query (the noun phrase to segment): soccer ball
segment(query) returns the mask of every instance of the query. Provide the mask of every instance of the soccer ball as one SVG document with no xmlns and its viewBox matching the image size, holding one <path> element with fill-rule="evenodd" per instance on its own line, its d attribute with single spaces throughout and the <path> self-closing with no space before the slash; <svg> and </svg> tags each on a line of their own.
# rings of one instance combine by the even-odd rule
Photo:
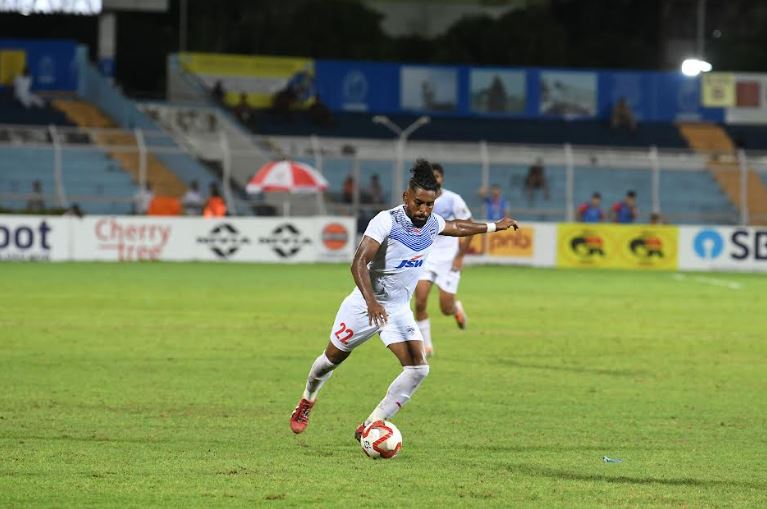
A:
<svg viewBox="0 0 767 509">
<path fill-rule="evenodd" d="M 363 452 L 373 459 L 390 459 L 396 456 L 400 451 L 402 444 L 402 437 L 400 432 L 394 424 L 388 421 L 379 420 L 372 423 L 365 428 L 360 439 Z"/>
</svg>

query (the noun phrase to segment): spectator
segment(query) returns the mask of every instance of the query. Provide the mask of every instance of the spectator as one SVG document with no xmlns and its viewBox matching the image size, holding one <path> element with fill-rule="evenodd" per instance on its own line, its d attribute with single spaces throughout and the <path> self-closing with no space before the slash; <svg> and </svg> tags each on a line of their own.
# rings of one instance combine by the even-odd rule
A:
<svg viewBox="0 0 767 509">
<path fill-rule="evenodd" d="M 333 122 L 332 114 L 328 106 L 321 101 L 319 94 L 315 95 L 308 108 L 308 115 L 311 122 L 315 125 L 323 127 L 328 127 L 332 126 Z"/>
<path fill-rule="evenodd" d="M 529 204 L 532 204 L 535 190 L 540 189 L 543 191 L 544 199 L 548 200 L 549 196 L 548 184 L 542 159 L 538 158 L 533 165 L 529 167 L 527 175 L 525 179 L 525 187 L 527 194 Z"/>
<path fill-rule="evenodd" d="M 601 194 L 597 192 L 592 194 L 590 202 L 585 202 L 578 207 L 577 213 L 578 221 L 586 223 L 596 223 L 604 221 L 604 213 L 601 207 Z"/>
<path fill-rule="evenodd" d="M 224 104 L 226 93 L 221 80 L 217 80 L 211 90 L 211 95 L 216 103 L 220 104 Z"/>
<path fill-rule="evenodd" d="M 44 197 L 42 191 L 42 185 L 39 180 L 35 180 L 32 184 L 32 192 L 29 196 L 26 206 L 26 211 L 32 213 L 41 213 L 45 210 L 45 206 Z"/>
<path fill-rule="evenodd" d="M 355 185 L 353 177 L 350 175 L 343 181 L 342 192 L 342 201 L 345 203 L 352 203 L 353 199 L 354 189 Z"/>
<path fill-rule="evenodd" d="M 146 215 L 154 195 L 149 181 L 146 181 L 144 189 L 139 189 L 134 196 L 134 214 L 139 215 Z"/>
<path fill-rule="evenodd" d="M 190 183 L 189 188 L 182 199 L 182 204 L 186 215 L 191 216 L 197 216 L 201 215 L 202 209 L 204 202 L 198 190 L 198 182 L 195 180 Z"/>
<path fill-rule="evenodd" d="M 638 209 L 636 205 L 636 193 L 633 191 L 628 191 L 625 196 L 624 200 L 615 203 L 612 207 L 612 221 L 619 223 L 632 223 L 636 221 L 638 214 Z"/>
<path fill-rule="evenodd" d="M 665 224 L 665 221 L 660 213 L 656 212 L 652 212 L 650 216 L 650 224 L 656 225 Z"/>
<path fill-rule="evenodd" d="M 240 94 L 240 100 L 238 104 L 234 107 L 234 111 L 235 115 L 243 124 L 248 125 L 251 119 L 252 115 L 252 110 L 248 102 L 248 95 L 245 91 Z"/>
<path fill-rule="evenodd" d="M 366 197 L 369 203 L 378 204 L 383 203 L 383 191 L 378 174 L 371 175 L 370 185 L 366 193 Z"/>
<path fill-rule="evenodd" d="M 65 211 L 63 215 L 66 216 L 81 218 L 85 215 L 84 214 L 77 203 L 72 203 L 69 208 Z"/>
<path fill-rule="evenodd" d="M 216 183 L 211 183 L 209 189 L 209 197 L 205 205 L 203 212 L 203 216 L 207 218 L 216 217 L 224 217 L 227 212 L 227 207 L 225 201 L 221 196 L 218 187 Z"/>
<path fill-rule="evenodd" d="M 501 187 L 496 184 L 492 184 L 489 194 L 484 188 L 480 191 L 480 195 L 483 199 L 484 203 L 486 220 L 496 221 L 510 215 L 508 203 L 501 195 Z"/>
<path fill-rule="evenodd" d="M 29 108 L 33 106 L 41 108 L 45 106 L 43 99 L 37 95 L 32 93 L 31 90 L 33 79 L 29 74 L 28 70 L 25 66 L 21 73 L 16 76 L 14 80 L 14 98 L 21 103 L 25 108 Z"/>
<path fill-rule="evenodd" d="M 627 128 L 632 134 L 636 129 L 636 122 L 634 114 L 629 104 L 624 97 L 621 97 L 613 107 L 611 119 L 611 127 L 615 129 Z"/>
</svg>

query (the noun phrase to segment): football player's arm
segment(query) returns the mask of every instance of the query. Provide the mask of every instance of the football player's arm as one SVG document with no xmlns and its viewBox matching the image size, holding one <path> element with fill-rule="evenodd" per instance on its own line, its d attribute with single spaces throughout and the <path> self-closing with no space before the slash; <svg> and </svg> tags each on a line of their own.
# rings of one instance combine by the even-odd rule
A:
<svg viewBox="0 0 767 509">
<path fill-rule="evenodd" d="M 375 297 L 372 287 L 368 265 L 376 255 L 380 247 L 380 243 L 374 239 L 368 236 L 363 236 L 362 240 L 355 254 L 351 267 L 351 271 L 355 282 L 367 304 L 368 309 L 369 323 L 372 325 L 381 326 L 385 324 L 388 318 L 385 308 L 379 303 Z"/>
<path fill-rule="evenodd" d="M 446 236 L 459 237 L 464 237 L 488 232 L 490 224 L 495 226 L 490 228 L 491 231 L 501 231 L 509 229 L 518 230 L 518 222 L 512 218 L 506 217 L 493 223 L 478 223 L 468 220 L 454 220 L 445 222 L 445 227 L 441 234 Z"/>
</svg>

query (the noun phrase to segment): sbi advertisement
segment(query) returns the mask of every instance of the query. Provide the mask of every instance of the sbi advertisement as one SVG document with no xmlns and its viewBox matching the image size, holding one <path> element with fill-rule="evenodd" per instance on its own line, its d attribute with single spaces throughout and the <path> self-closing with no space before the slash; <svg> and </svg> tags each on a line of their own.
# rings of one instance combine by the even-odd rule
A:
<svg viewBox="0 0 767 509">
<path fill-rule="evenodd" d="M 680 268 L 706 270 L 726 270 L 767 271 L 767 228 L 745 227 L 681 227 L 680 232 L 680 245 L 684 247 L 680 254 Z"/>
</svg>

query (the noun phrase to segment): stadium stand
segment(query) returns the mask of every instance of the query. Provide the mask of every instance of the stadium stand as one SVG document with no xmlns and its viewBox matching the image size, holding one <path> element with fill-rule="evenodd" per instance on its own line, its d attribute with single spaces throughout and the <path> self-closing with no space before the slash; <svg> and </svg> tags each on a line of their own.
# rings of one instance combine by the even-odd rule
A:
<svg viewBox="0 0 767 509">
<path fill-rule="evenodd" d="M 4 124 L 15 125 L 50 125 L 71 126 L 75 125 L 64 114 L 47 103 L 45 107 L 39 108 L 26 108 L 12 98 L 10 94 L 7 90 L 6 93 L 0 93 L 0 122 Z"/>
<path fill-rule="evenodd" d="M 85 212 L 95 214 L 127 214 L 131 212 L 131 200 L 136 188 L 129 175 L 123 171 L 119 167 L 105 152 L 89 147 L 65 151 L 62 155 L 62 179 L 67 201 L 80 203 Z M 54 192 L 56 187 L 53 169 L 54 149 L 45 147 L 26 148 L 2 147 L 0 151 L 0 194 L 11 194 L 22 196 L 30 192 L 34 181 L 41 181 L 46 209 L 57 208 L 58 198 Z M 22 197 L 12 200 L 2 200 L 2 207 L 17 210 L 23 210 L 27 203 Z M 82 197 L 87 197 L 89 201 L 83 201 Z"/>
<path fill-rule="evenodd" d="M 576 145 L 639 147 L 687 148 L 687 143 L 672 123 L 641 123 L 635 133 L 612 130 L 607 123 L 596 121 L 578 121 L 529 119 L 463 118 L 439 116 L 432 116 L 430 125 L 413 133 L 412 140 L 438 140 L 479 141 L 528 144 L 555 144 L 570 143 Z M 292 121 L 286 121 L 267 111 L 256 110 L 252 120 L 248 125 L 254 132 L 265 135 L 317 136 L 386 139 L 393 137 L 390 131 L 371 122 L 371 113 L 336 113 L 332 126 L 322 127 L 312 124 L 305 116 L 295 115 Z M 408 125 L 417 119 L 417 115 L 392 115 L 390 120 L 399 125 Z"/>
<path fill-rule="evenodd" d="M 664 168 L 660 175 L 660 200 L 663 216 L 670 222 L 702 223 L 718 221 L 728 223 L 737 220 L 737 211 L 709 172 L 678 168 Z M 500 185 L 513 213 L 522 220 L 565 220 L 566 187 L 565 168 L 561 166 L 546 167 L 546 174 L 549 181 L 549 200 L 544 199 L 539 193 L 530 204 L 524 188 L 524 179 L 528 169 L 526 165 L 497 164 L 490 166 L 490 183 Z M 615 202 L 623 198 L 627 190 L 637 191 L 641 222 L 647 222 L 652 209 L 651 174 L 647 169 L 630 169 L 607 166 L 577 166 L 574 171 L 574 189 L 575 205 L 586 200 L 597 190 L 602 194 L 605 212 Z M 477 164 L 445 162 L 446 187 L 462 195 L 477 218 L 483 215 L 482 200 L 479 194 L 481 187 L 481 166 Z M 363 196 L 372 175 L 380 176 L 387 205 L 391 199 L 391 176 L 393 165 L 388 161 L 360 160 L 360 184 Z M 341 192 L 344 180 L 352 174 L 352 160 L 328 159 L 324 163 L 324 174 L 329 183 L 332 199 L 342 201 Z"/>
<path fill-rule="evenodd" d="M 732 203 L 740 210 L 742 209 L 742 199 L 740 191 L 741 181 L 740 168 L 735 155 L 735 143 L 726 130 L 717 125 L 705 123 L 680 124 L 680 130 L 686 138 L 693 149 L 702 153 L 711 154 L 707 167 Z M 754 224 L 767 224 L 767 187 L 761 178 L 753 169 L 749 169 L 747 177 L 747 189 L 746 206 Z"/>
</svg>

